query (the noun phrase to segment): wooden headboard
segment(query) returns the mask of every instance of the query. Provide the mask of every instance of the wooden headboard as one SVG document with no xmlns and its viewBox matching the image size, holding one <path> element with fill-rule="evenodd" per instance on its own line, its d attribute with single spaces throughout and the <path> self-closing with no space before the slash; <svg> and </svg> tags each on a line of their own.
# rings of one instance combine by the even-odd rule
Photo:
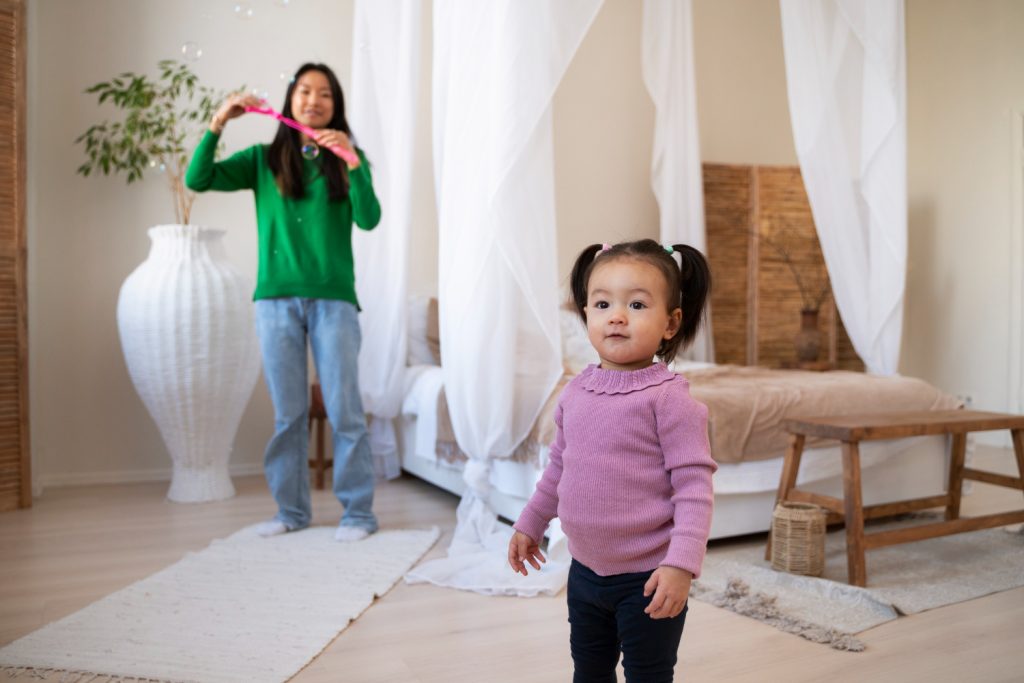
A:
<svg viewBox="0 0 1024 683">
<path fill-rule="evenodd" d="M 807 290 L 817 293 L 827 282 L 827 274 L 799 167 L 703 164 L 703 173 L 707 247 L 713 280 L 711 306 L 716 362 L 786 368 L 796 364 L 794 339 L 799 329 L 803 297 L 792 273 L 780 252 L 781 248 L 798 268 Z M 818 326 L 824 336 L 820 359 L 842 369 L 863 370 L 863 363 L 855 352 L 838 315 L 830 293 L 821 307 Z"/>
</svg>

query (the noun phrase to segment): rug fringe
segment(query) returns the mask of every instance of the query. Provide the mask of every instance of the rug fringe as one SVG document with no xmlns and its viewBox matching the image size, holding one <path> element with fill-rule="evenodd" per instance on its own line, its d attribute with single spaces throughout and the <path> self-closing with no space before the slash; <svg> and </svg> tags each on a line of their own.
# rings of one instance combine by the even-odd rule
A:
<svg viewBox="0 0 1024 683">
<path fill-rule="evenodd" d="M 123 677 L 116 675 L 84 671 L 57 669 L 42 669 L 34 667 L 15 666 L 3 665 L 0 669 L 8 678 L 13 678 L 27 675 L 36 680 L 45 681 L 56 681 L 56 683 L 181 683 L 168 679 L 141 678 L 129 676 Z"/>
<path fill-rule="evenodd" d="M 741 579 L 733 578 L 728 581 L 724 594 L 713 594 L 708 591 L 695 591 L 694 597 L 734 612 L 768 624 L 782 631 L 800 636 L 813 642 L 827 644 L 834 649 L 853 652 L 863 652 L 867 646 L 851 634 L 841 632 L 831 628 L 826 628 L 785 615 L 776 606 L 776 598 L 762 593 L 751 594 L 749 586 Z"/>
</svg>

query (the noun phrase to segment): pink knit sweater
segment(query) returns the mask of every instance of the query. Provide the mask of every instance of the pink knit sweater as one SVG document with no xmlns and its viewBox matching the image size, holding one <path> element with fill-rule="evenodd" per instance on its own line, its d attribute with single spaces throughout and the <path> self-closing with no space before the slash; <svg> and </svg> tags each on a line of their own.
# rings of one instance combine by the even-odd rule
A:
<svg viewBox="0 0 1024 683">
<path fill-rule="evenodd" d="M 712 477 L 717 467 L 710 454 L 707 432 L 707 408 L 689 395 L 688 381 L 658 363 L 637 371 L 612 371 L 591 365 L 565 387 L 554 416 L 558 431 L 550 450 L 550 460 L 535 491 L 513 527 L 534 539 L 540 539 L 553 516 L 559 517 L 572 556 L 600 575 L 649 571 L 661 565 L 677 566 L 699 576 L 710 528 L 713 500 Z"/>
</svg>

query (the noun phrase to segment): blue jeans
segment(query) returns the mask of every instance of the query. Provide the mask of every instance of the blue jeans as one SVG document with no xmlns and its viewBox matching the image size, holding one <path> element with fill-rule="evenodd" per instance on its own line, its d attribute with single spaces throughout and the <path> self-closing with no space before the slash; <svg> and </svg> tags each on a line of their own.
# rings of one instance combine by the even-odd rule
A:
<svg viewBox="0 0 1024 683">
<path fill-rule="evenodd" d="M 345 301 L 321 299 L 279 298 L 257 300 L 255 304 L 256 322 L 266 380 L 275 413 L 275 431 L 265 450 L 264 466 L 267 482 L 279 508 L 277 518 L 293 531 L 309 525 L 312 517 L 308 470 L 308 416 L 309 384 L 307 374 L 307 336 L 309 341 L 322 390 L 326 412 L 332 428 L 333 454 L 333 491 L 345 509 L 340 524 L 377 531 L 377 520 L 372 511 L 374 475 L 366 422 L 359 391 L 357 361 L 361 338 L 356 306 Z"/>
<path fill-rule="evenodd" d="M 574 683 L 616 683 L 615 669 L 621 650 L 625 677 L 628 683 L 672 682 L 688 606 L 675 618 L 655 619 L 644 613 L 653 596 L 644 597 L 643 587 L 654 571 L 601 576 L 574 559 L 571 564 L 567 588 L 571 651 L 574 664 Z"/>
</svg>

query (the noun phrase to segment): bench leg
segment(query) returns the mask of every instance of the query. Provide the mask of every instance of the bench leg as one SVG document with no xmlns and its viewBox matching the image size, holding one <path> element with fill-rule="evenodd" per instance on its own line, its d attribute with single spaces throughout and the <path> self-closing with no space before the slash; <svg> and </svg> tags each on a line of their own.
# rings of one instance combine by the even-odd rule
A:
<svg viewBox="0 0 1024 683">
<path fill-rule="evenodd" d="M 951 457 L 947 493 L 949 501 L 946 508 L 945 515 L 945 520 L 954 520 L 959 518 L 961 499 L 967 434 L 962 432 L 952 434 L 951 445 Z"/>
<path fill-rule="evenodd" d="M 1022 486 L 1024 486 L 1024 429 L 1013 429 L 1011 434 L 1018 470 L 1018 475 L 1022 481 Z"/>
<path fill-rule="evenodd" d="M 848 568 L 848 583 L 862 587 L 866 585 L 866 576 L 864 538 L 864 520 L 861 490 L 861 474 L 858 442 L 842 442 L 843 463 L 844 502 Z"/>
<path fill-rule="evenodd" d="M 805 436 L 801 434 L 794 434 L 791 438 L 790 445 L 785 456 L 776 501 L 776 505 L 786 500 L 789 493 L 795 486 L 805 440 Z M 765 561 L 771 561 L 771 524 L 765 554 Z"/>
</svg>

